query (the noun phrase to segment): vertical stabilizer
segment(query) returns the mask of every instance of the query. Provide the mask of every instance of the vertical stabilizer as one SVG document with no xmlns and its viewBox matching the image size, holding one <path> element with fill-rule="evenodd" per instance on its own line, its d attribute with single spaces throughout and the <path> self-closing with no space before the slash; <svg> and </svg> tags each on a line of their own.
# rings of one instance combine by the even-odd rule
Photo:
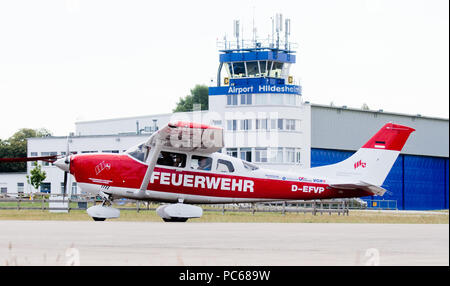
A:
<svg viewBox="0 0 450 286">
<path fill-rule="evenodd" d="M 318 174 L 330 177 L 334 177 L 340 179 L 350 179 L 356 181 L 360 181 L 378 186 L 381 186 L 389 173 L 399 154 L 410 135 L 415 129 L 405 126 L 391 123 L 387 123 L 353 155 L 349 158 L 336 164 L 320 167 L 310 169 L 314 174 Z"/>
</svg>

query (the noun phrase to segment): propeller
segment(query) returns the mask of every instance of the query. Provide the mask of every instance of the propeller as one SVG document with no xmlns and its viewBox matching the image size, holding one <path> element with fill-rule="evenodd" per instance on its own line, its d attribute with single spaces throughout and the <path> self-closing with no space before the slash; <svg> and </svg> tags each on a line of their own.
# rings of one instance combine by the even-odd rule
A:
<svg viewBox="0 0 450 286">
<path fill-rule="evenodd" d="M 64 162 L 68 167 L 68 169 L 64 169 L 64 178 L 63 199 L 63 203 L 67 192 L 68 172 L 69 169 L 70 171 L 70 162 L 69 139 L 69 135 L 67 138 L 66 148 L 66 152 Z"/>
</svg>

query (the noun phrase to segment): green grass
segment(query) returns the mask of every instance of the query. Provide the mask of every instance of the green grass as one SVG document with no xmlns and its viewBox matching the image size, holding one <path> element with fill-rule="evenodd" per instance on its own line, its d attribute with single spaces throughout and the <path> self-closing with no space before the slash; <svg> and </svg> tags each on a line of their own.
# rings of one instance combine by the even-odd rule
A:
<svg viewBox="0 0 450 286">
<path fill-rule="evenodd" d="M 258 212 L 254 214 L 245 212 L 213 212 L 204 211 L 203 216 L 197 219 L 192 219 L 187 222 L 192 223 L 213 222 L 228 223 L 226 222 L 245 223 L 243 222 L 266 223 L 390 223 L 413 224 L 449 224 L 449 216 L 448 211 L 444 211 L 440 214 L 415 213 L 395 212 L 365 211 L 350 210 L 349 216 L 345 216 L 332 213 L 330 216 L 327 212 L 322 215 L 318 214 L 315 216 L 310 213 L 287 213 L 283 216 L 280 212 L 276 213 L 264 213 Z M 46 210 L 21 210 L 12 209 L 8 210 L 0 210 L 0 220 L 57 220 L 80 221 L 88 221 L 92 220 L 85 211 L 79 210 L 73 210 L 68 213 L 51 213 Z M 113 221 L 144 221 L 161 222 L 161 219 L 154 210 L 145 210 L 138 212 L 134 209 L 121 211 L 120 218 Z"/>
</svg>

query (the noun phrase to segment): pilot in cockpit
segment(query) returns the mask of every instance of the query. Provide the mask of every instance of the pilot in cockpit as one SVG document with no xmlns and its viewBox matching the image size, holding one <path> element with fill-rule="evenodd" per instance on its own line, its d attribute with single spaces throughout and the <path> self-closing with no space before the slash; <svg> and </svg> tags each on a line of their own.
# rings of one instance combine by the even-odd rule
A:
<svg viewBox="0 0 450 286">
<path fill-rule="evenodd" d="M 183 161 L 181 157 L 182 156 L 175 155 L 173 159 L 173 167 L 183 167 L 182 164 L 183 166 Z"/>
<path fill-rule="evenodd" d="M 203 158 L 199 161 L 198 166 L 197 170 L 198 169 L 199 170 L 203 170 L 210 171 L 211 169 L 211 162 L 210 158 Z"/>
</svg>

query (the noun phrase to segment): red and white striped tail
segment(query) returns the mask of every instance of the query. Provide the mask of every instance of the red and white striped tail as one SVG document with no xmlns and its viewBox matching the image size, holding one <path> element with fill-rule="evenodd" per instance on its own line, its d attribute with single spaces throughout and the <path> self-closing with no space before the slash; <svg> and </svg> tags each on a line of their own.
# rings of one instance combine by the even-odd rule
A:
<svg viewBox="0 0 450 286">
<path fill-rule="evenodd" d="M 383 149 L 388 150 L 401 151 L 407 140 L 409 136 L 415 129 L 405 126 L 391 123 L 387 123 L 364 145 L 361 147 L 364 148 Z"/>
<path fill-rule="evenodd" d="M 381 186 L 389 173 L 399 154 L 411 133 L 416 130 L 409 127 L 391 123 L 387 123 L 353 155 L 349 158 L 336 164 L 320 167 L 310 169 L 314 174 L 318 174 L 338 179 L 347 180 L 360 181 L 377 186 Z"/>
</svg>

